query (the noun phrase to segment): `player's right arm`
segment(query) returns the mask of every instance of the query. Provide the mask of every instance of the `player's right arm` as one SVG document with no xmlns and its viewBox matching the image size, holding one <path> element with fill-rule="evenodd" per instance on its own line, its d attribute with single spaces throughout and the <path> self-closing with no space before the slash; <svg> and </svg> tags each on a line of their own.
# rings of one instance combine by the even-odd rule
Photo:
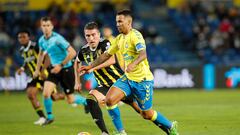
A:
<svg viewBox="0 0 240 135">
<path fill-rule="evenodd" d="M 81 88 L 80 75 L 77 70 L 78 70 L 78 69 L 82 64 L 82 63 L 77 61 L 76 59 L 74 63 L 74 68 L 75 82 L 74 89 L 80 92 L 81 92 Z"/>
<path fill-rule="evenodd" d="M 18 75 L 22 75 L 20 74 L 25 71 L 25 64 L 26 66 L 25 61 L 24 59 L 24 64 L 16 71 Z"/>
<path fill-rule="evenodd" d="M 17 70 L 17 74 L 20 75 L 21 75 L 22 72 L 24 72 L 24 68 L 22 67 L 21 67 Z"/>
<path fill-rule="evenodd" d="M 103 63 L 91 69 L 92 71 L 101 69 L 102 68 L 108 67 L 116 63 L 115 56 L 114 55 L 112 56 Z M 90 71 L 89 71 L 87 72 L 92 72 Z"/>
<path fill-rule="evenodd" d="M 90 65 L 86 66 L 81 66 L 79 70 L 79 72 L 84 72 L 85 71 L 89 73 L 89 72 L 93 71 L 94 68 L 108 60 L 112 55 L 107 52 L 106 52 L 102 54 Z"/>
<path fill-rule="evenodd" d="M 116 63 L 115 57 L 113 54 L 110 58 L 103 63 L 93 68 L 89 71 L 88 71 L 89 73 L 92 69 L 92 71 L 101 69 L 107 67 L 108 67 Z M 103 45 L 102 43 L 101 46 L 102 44 L 101 49 L 103 53 L 107 51 L 110 47 L 111 46 L 111 42 L 107 40 L 105 40 Z"/>
<path fill-rule="evenodd" d="M 20 68 L 18 68 L 16 72 L 17 72 L 18 75 L 22 75 L 20 74 L 25 71 L 26 63 L 25 58 L 23 54 L 23 52 L 20 48 L 20 51 L 21 55 L 24 60 L 23 63 Z"/>
<path fill-rule="evenodd" d="M 80 79 L 81 75 L 82 75 L 86 72 L 82 71 L 81 73 L 78 72 L 78 68 L 82 66 L 82 62 L 84 59 L 81 52 L 81 49 L 78 53 L 74 62 L 74 68 L 75 82 L 74 89 L 80 92 L 81 92 L 82 85 Z"/>
<path fill-rule="evenodd" d="M 111 58 L 111 56 L 115 54 L 119 49 L 117 45 L 117 43 L 116 41 L 113 45 L 112 43 L 112 47 L 111 45 L 108 50 L 99 56 L 91 65 L 87 66 L 82 66 L 80 69 L 80 70 L 88 72 L 93 71 L 92 69 L 98 66 L 106 61 Z"/>
</svg>

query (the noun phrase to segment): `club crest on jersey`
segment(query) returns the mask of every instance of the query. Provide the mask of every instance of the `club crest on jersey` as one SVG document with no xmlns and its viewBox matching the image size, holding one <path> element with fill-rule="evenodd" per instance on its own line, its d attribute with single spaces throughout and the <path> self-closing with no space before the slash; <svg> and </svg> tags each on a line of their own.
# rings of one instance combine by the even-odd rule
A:
<svg viewBox="0 0 240 135">
<path fill-rule="evenodd" d="M 111 42 L 108 42 L 106 43 L 107 47 L 106 45 L 106 50 L 108 50 L 111 44 L 109 43 Z"/>
<path fill-rule="evenodd" d="M 128 48 L 128 44 L 125 44 L 125 48 Z"/>
</svg>

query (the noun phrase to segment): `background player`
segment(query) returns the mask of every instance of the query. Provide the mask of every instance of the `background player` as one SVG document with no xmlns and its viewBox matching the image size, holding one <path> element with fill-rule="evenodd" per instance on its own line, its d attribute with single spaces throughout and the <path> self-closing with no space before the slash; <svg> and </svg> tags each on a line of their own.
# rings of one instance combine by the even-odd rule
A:
<svg viewBox="0 0 240 135">
<path fill-rule="evenodd" d="M 19 31 L 17 35 L 18 39 L 18 43 L 19 42 L 21 46 L 20 51 L 21 55 L 24 59 L 24 63 L 17 71 L 18 74 L 20 74 L 25 71 L 30 74 L 28 75 L 31 77 L 34 72 L 36 68 L 37 62 L 37 58 L 39 50 L 38 45 L 34 42 L 30 40 L 30 33 L 27 29 L 23 29 Z M 38 99 L 37 98 L 38 91 L 41 90 L 44 82 L 44 78 L 45 80 L 49 72 L 45 69 L 48 65 L 48 63 L 46 59 L 45 61 L 45 65 L 43 66 L 41 66 L 41 72 L 39 77 L 34 79 L 30 78 L 32 79 L 28 82 L 27 87 L 27 94 L 28 98 L 39 117 L 39 119 L 33 124 L 38 124 L 40 125 L 44 123 L 46 119 L 40 103 Z M 52 98 L 55 100 L 64 99 L 65 95 L 64 94 L 56 93 L 52 93 Z"/>
<path fill-rule="evenodd" d="M 97 59 L 89 66 L 84 66 L 80 69 L 87 71 L 99 65 L 111 57 L 115 53 L 119 50 L 123 55 L 126 68 L 125 69 L 125 75 L 118 80 L 110 89 L 106 96 L 106 103 L 108 107 L 110 107 L 118 103 L 122 99 L 127 96 L 133 96 L 137 102 L 142 111 L 141 115 L 142 115 L 144 119 L 150 120 L 162 129 L 169 135 L 178 135 L 177 128 L 177 122 L 171 122 L 167 119 L 160 113 L 152 109 L 153 80 L 153 76 L 150 69 L 147 59 L 146 48 L 145 42 L 140 32 L 132 28 L 132 16 L 130 10 L 124 10 L 117 13 L 116 17 L 117 27 L 120 34 L 116 38 L 115 43 L 103 54 Z"/>
<path fill-rule="evenodd" d="M 54 119 L 54 117 L 52 113 L 52 101 L 50 100 L 50 96 L 52 92 L 58 83 L 60 83 L 63 88 L 67 98 L 67 102 L 70 104 L 74 103 L 78 104 L 82 104 L 87 107 L 86 99 L 83 97 L 79 95 L 74 95 L 74 70 L 72 64 L 72 59 L 75 57 L 76 53 L 72 46 L 61 35 L 55 32 L 53 32 L 53 25 L 51 19 L 48 17 L 44 17 L 42 18 L 41 19 L 41 27 L 43 34 L 39 40 L 40 52 L 38 57 L 38 61 L 36 70 L 34 74 L 35 78 L 39 75 L 40 71 L 40 66 L 43 62 L 43 58 L 47 55 L 49 56 L 51 64 L 51 71 L 47 79 L 44 83 L 44 88 L 43 92 L 45 109 L 46 109 L 48 116 L 48 118 L 44 125 L 52 123 Z"/>
</svg>

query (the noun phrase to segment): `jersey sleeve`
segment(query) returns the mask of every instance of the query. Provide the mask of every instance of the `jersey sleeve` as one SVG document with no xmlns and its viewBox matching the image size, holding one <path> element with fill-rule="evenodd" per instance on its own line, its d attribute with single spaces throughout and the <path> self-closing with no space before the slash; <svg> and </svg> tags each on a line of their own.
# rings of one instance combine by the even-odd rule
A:
<svg viewBox="0 0 240 135">
<path fill-rule="evenodd" d="M 104 40 L 103 44 L 101 45 L 101 49 L 103 53 L 105 52 L 110 48 L 111 44 L 109 40 Z"/>
<path fill-rule="evenodd" d="M 76 57 L 77 62 L 85 61 L 84 60 L 84 58 L 82 53 L 82 49 L 80 49 Z"/>
<path fill-rule="evenodd" d="M 138 52 L 142 50 L 145 50 L 146 49 L 146 45 L 142 35 L 140 32 L 136 31 L 134 31 L 131 36 L 132 41 L 131 39 L 133 46 L 134 44 L 135 48 L 137 51 Z"/>
<path fill-rule="evenodd" d="M 59 35 L 58 37 L 57 44 L 61 46 L 62 48 L 67 49 L 68 48 L 70 44 L 63 36 Z"/>
<path fill-rule="evenodd" d="M 21 56 L 21 62 L 20 63 L 22 68 L 23 66 L 25 69 L 26 64 L 25 59 L 23 52 L 23 49 L 20 49 L 19 52 Z"/>
<path fill-rule="evenodd" d="M 113 40 L 111 45 L 107 51 L 107 53 L 109 53 L 111 55 L 115 54 L 119 49 L 117 43 L 118 43 L 117 40 L 119 38 L 116 38 Z"/>
</svg>

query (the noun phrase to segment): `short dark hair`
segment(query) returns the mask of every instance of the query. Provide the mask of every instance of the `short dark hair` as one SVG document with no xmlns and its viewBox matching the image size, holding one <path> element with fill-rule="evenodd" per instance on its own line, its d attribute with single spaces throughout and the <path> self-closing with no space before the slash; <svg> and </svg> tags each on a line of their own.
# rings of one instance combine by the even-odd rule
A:
<svg viewBox="0 0 240 135">
<path fill-rule="evenodd" d="M 131 10 L 125 9 L 123 10 L 122 10 L 118 12 L 117 11 L 117 15 L 120 15 L 129 16 L 133 18 L 133 16 Z"/>
<path fill-rule="evenodd" d="M 45 16 L 41 18 L 41 21 L 52 21 L 50 17 L 49 16 Z"/>
<path fill-rule="evenodd" d="M 26 33 L 29 37 L 31 35 L 30 30 L 27 28 L 24 28 L 20 29 L 17 33 L 17 35 L 21 33 Z"/>
<path fill-rule="evenodd" d="M 95 22 L 90 22 L 86 24 L 84 28 L 84 31 L 86 29 L 90 30 L 95 29 L 99 29 L 98 24 Z"/>
</svg>

